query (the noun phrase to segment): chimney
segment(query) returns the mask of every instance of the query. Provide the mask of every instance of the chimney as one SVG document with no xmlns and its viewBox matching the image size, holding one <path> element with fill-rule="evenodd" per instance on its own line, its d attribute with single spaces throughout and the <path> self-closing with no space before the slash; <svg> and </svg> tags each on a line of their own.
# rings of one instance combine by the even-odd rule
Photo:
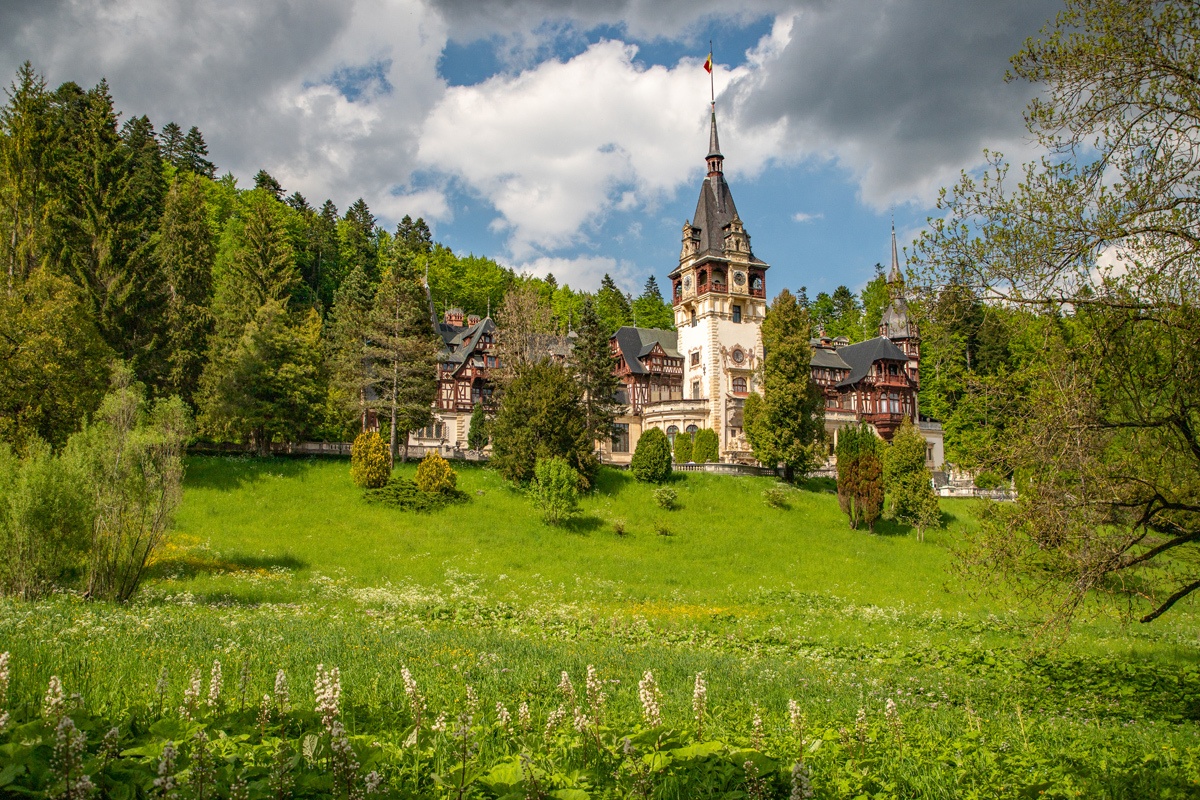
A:
<svg viewBox="0 0 1200 800">
<path fill-rule="evenodd" d="M 445 324 L 456 327 L 462 327 L 463 323 L 463 310 L 459 308 L 452 308 L 445 311 L 444 318 Z"/>
<path fill-rule="evenodd" d="M 467 325 L 472 327 L 476 325 L 480 322 L 480 316 L 472 314 L 467 317 Z"/>
</svg>

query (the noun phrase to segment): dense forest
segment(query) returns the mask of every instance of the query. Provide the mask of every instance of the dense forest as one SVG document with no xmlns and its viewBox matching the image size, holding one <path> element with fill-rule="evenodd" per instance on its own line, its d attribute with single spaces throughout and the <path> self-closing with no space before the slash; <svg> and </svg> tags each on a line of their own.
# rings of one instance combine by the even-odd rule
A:
<svg viewBox="0 0 1200 800">
<path fill-rule="evenodd" d="M 229 440 L 345 439 L 355 431 L 360 410 L 337 366 L 346 348 L 337 339 L 362 333 L 351 323 L 380 298 L 379 288 L 397 264 L 422 284 L 424 319 L 454 306 L 477 316 L 495 312 L 513 286 L 528 285 L 551 312 L 552 324 L 564 332 L 579 323 L 585 298 L 593 296 L 601 320 L 610 331 L 623 324 L 670 326 L 673 318 L 653 277 L 637 299 L 621 291 L 607 274 L 594 296 L 547 278 L 523 277 L 485 257 L 458 255 L 434 241 L 424 220 L 404 217 L 393 231 L 384 229 L 361 198 L 341 212 L 331 199 L 315 205 L 298 192 L 288 193 L 272 175 L 259 170 L 252 187 L 241 188 L 231 174 L 218 175 L 199 127 L 168 122 L 159 129 L 144 115 L 121 120 L 106 82 L 87 90 L 71 82 L 51 90 L 28 62 L 19 71 L 0 112 L 0 255 L 4 275 L 0 304 L 0 438 L 22 451 L 35 438 L 59 447 L 100 404 L 116 360 L 127 364 L 151 398 L 178 394 L 195 413 L 200 436 Z"/>
</svg>

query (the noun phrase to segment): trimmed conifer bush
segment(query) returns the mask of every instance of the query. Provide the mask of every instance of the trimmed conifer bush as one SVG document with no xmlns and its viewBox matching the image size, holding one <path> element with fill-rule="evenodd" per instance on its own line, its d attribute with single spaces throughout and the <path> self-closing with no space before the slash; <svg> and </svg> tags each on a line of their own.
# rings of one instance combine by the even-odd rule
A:
<svg viewBox="0 0 1200 800">
<path fill-rule="evenodd" d="M 692 460 L 698 463 L 719 462 L 719 451 L 720 445 L 716 432 L 710 429 L 701 429 L 696 433 L 692 451 Z"/>
<path fill-rule="evenodd" d="M 635 478 L 642 482 L 661 483 L 670 477 L 672 470 L 670 443 L 662 429 L 651 428 L 644 431 L 640 437 L 631 462 L 631 470 Z"/>
<path fill-rule="evenodd" d="M 691 462 L 693 459 L 693 443 L 691 434 L 684 432 L 676 434 L 674 442 L 674 457 L 675 463 L 680 464 Z"/>
<path fill-rule="evenodd" d="M 351 477 L 355 484 L 365 489 L 376 489 L 386 485 L 391 475 L 391 465 L 387 446 L 378 433 L 373 431 L 361 433 L 352 444 L 351 455 Z"/>
<path fill-rule="evenodd" d="M 430 450 L 418 465 L 415 482 L 420 491 L 433 494 L 453 493 L 456 489 L 457 475 L 448 462 L 435 451 Z"/>
</svg>

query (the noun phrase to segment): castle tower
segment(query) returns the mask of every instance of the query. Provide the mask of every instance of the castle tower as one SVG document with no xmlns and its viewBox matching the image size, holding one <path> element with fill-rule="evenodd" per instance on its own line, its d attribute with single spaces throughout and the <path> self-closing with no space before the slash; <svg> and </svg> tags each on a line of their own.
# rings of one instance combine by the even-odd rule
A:
<svg viewBox="0 0 1200 800">
<path fill-rule="evenodd" d="M 919 332 L 917 324 L 909 312 L 905 296 L 904 280 L 899 265 L 894 223 L 891 232 L 892 263 L 888 278 L 890 302 L 882 315 L 878 334 L 891 339 L 909 358 L 907 368 L 913 381 L 919 383 Z"/>
<path fill-rule="evenodd" d="M 762 356 L 761 324 L 766 310 L 765 274 L 769 265 L 754 256 L 747 231 L 738 213 L 723 173 L 723 158 L 719 145 L 714 103 L 712 108 L 707 171 L 692 221 L 684 223 L 679 264 L 670 274 L 679 353 L 684 357 L 684 398 L 688 401 L 702 401 L 707 407 L 707 426 L 717 432 L 723 455 L 738 449 L 742 428 L 741 408 L 748 393 L 756 390 L 754 374 Z"/>
</svg>

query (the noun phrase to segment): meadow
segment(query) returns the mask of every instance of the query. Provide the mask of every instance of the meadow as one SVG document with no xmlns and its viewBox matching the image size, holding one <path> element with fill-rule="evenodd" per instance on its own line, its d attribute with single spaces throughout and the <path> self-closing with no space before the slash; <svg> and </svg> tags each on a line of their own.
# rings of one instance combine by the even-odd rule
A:
<svg viewBox="0 0 1200 800">
<path fill-rule="evenodd" d="M 666 510 L 625 473 L 606 470 L 576 519 L 562 529 L 541 524 L 526 498 L 483 467 L 460 467 L 459 484 L 469 501 L 423 515 L 365 503 L 341 461 L 193 457 L 175 531 L 135 603 L 116 607 L 64 595 L 34 604 L 0 600 L 0 652 L 9 651 L 8 731 L 0 734 L 0 791 L 53 792 L 56 712 L 44 708 L 50 676 L 60 677 L 73 719 L 91 743 L 82 758 L 111 797 L 159 791 L 165 742 L 189 742 L 172 768 L 194 796 L 202 796 L 210 739 L 219 798 L 241 779 L 248 797 L 313 796 L 374 790 L 390 796 L 583 797 L 1200 797 L 1200 644 L 1194 603 L 1150 626 L 1130 625 L 1101 602 L 1066 634 L 1046 635 L 1001 592 L 988 592 L 961 576 L 952 553 L 977 527 L 974 501 L 942 501 L 947 529 L 928 533 L 925 543 L 886 519 L 874 534 L 849 529 L 828 486 L 816 481 L 789 493 L 786 508 L 772 508 L 761 497 L 772 479 L 677 475 L 678 509 Z M 329 693 L 314 684 L 319 664 L 339 669 L 338 723 L 353 751 L 358 784 L 347 778 L 330 717 L 314 710 Z M 114 746 L 104 751 L 100 738 L 114 726 Z"/>
</svg>

